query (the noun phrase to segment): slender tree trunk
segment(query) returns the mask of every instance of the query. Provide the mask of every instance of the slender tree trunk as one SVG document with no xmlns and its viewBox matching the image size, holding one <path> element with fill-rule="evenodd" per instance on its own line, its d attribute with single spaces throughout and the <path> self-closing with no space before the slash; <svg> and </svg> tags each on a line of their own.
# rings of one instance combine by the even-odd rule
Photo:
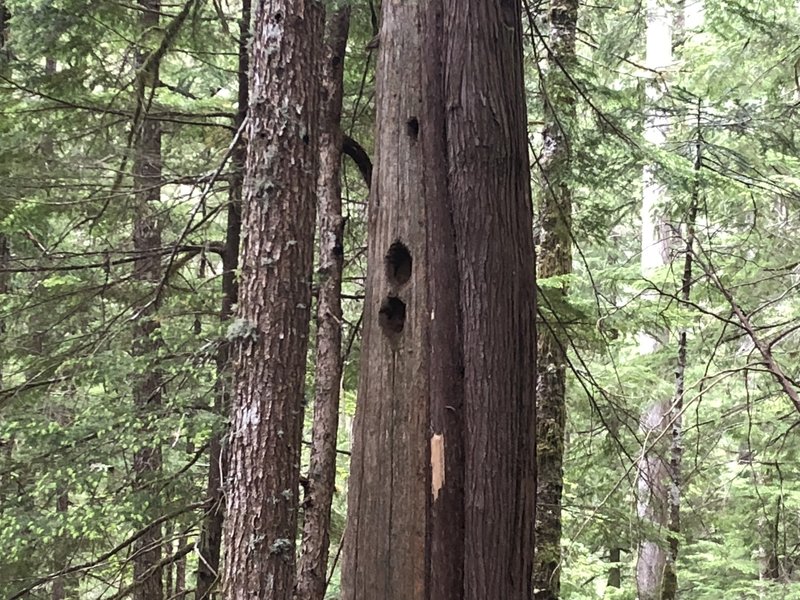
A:
<svg viewBox="0 0 800 600">
<path fill-rule="evenodd" d="M 134 250 L 141 256 L 134 262 L 133 279 L 142 283 L 145 289 L 158 283 L 162 274 L 159 255 L 151 251 L 161 246 L 161 230 L 157 215 L 161 181 L 161 130 L 159 121 L 148 117 L 153 91 L 159 79 L 159 61 L 146 60 L 147 54 L 144 49 L 137 49 L 137 61 L 140 68 L 136 83 L 137 101 L 141 115 L 138 123 L 134 123 L 136 140 L 134 166 Z M 158 322 L 155 314 L 158 308 L 152 298 L 146 297 L 143 306 L 137 310 L 133 335 L 134 339 L 132 353 L 142 370 L 134 384 L 134 402 L 141 423 L 142 433 L 146 437 L 161 402 L 162 378 L 154 356 L 158 349 Z M 133 600 L 162 600 L 162 568 L 157 567 L 161 558 L 161 526 L 154 526 L 134 544 L 134 581 L 143 581 L 133 592 Z M 156 443 L 136 450 L 134 457 L 134 467 L 137 484 L 142 491 L 147 490 L 148 482 L 161 470 L 161 449 Z M 139 0 L 141 30 L 146 31 L 159 26 L 160 0 Z M 159 514 L 160 507 L 157 497 L 151 497 L 144 509 L 145 520 L 154 520 Z"/>
<path fill-rule="evenodd" d="M 572 83 L 565 73 L 575 72 L 575 40 L 578 12 L 578 0 L 552 0 L 549 13 L 548 66 L 543 82 L 545 124 L 540 164 L 543 189 L 539 196 L 540 230 L 540 244 L 537 259 L 537 276 L 543 278 L 567 275 L 572 272 L 571 203 L 571 155 L 568 129 L 574 121 L 576 112 L 576 94 Z M 537 427 L 537 493 L 536 542 L 534 576 L 534 597 L 538 600 L 555 600 L 559 597 L 561 550 L 561 505 L 563 486 L 564 431 L 566 419 L 565 391 L 568 341 L 563 329 L 558 326 L 556 313 L 554 321 L 538 336 Z M 558 293 L 565 297 L 568 289 L 564 284 Z"/>
<path fill-rule="evenodd" d="M 5 74 L 8 61 L 7 49 L 8 27 L 8 22 L 11 16 L 3 0 L 0 0 L 0 73 Z M 9 274 L 5 271 L 9 268 L 10 256 L 10 251 L 8 239 L 5 234 L 0 233 L 0 295 L 4 295 L 8 293 L 9 289 Z M 0 348 L 6 348 L 5 338 L 6 332 L 6 325 L 4 319 L 0 319 Z M 0 355 L 0 389 L 3 389 L 3 360 L 4 356 Z"/>
<path fill-rule="evenodd" d="M 236 322 L 231 327 L 231 337 L 235 337 L 234 393 L 230 439 L 230 456 L 224 536 L 225 552 L 223 584 L 225 600 L 290 600 L 294 591 L 300 451 L 302 436 L 305 373 L 311 296 L 315 206 L 316 146 L 316 52 L 320 7 L 306 0 L 259 0 L 254 6 L 254 29 L 251 47 L 250 105 L 242 221 L 241 282 Z"/>
<path fill-rule="evenodd" d="M 173 589 L 173 581 L 174 583 L 173 573 L 175 566 L 175 562 L 171 562 L 163 569 L 162 578 L 164 586 L 164 599 L 172 599 L 174 594 Z M 172 539 L 173 533 L 172 523 L 166 523 L 164 530 L 164 537 L 167 541 L 165 545 L 167 556 L 172 555 L 175 545 Z"/>
<path fill-rule="evenodd" d="M 52 600 L 63 600 L 67 597 L 67 578 L 63 576 L 54 579 L 53 582 L 51 596 Z M 68 540 L 57 540 L 58 547 L 56 551 L 57 557 L 54 566 L 56 570 L 64 569 L 67 565 L 67 554 L 64 550 L 64 546 L 68 544 Z M 57 498 L 56 507 L 56 511 L 66 520 L 64 516 L 68 511 L 69 503 L 68 493 L 63 487 Z"/>
<path fill-rule="evenodd" d="M 371 191 L 369 222 L 370 237 L 359 394 L 350 482 L 348 524 L 342 587 L 344 600 L 427 600 L 530 599 L 531 593 L 534 500 L 535 317 L 532 228 L 521 55 L 520 3 L 479 0 L 447 0 L 422 3 L 384 2 L 376 89 L 376 164 Z"/>
<path fill-rule="evenodd" d="M 685 386 L 685 373 L 687 362 L 688 332 L 684 329 L 679 332 L 677 359 L 675 374 L 675 394 L 670 413 L 671 430 L 669 471 L 670 475 L 670 486 L 668 498 L 668 535 L 669 551 L 666 558 L 661 600 L 675 600 L 678 595 L 677 563 L 679 551 L 679 536 L 681 529 L 680 513 L 681 499 L 683 443 L 682 417 Z M 694 165 L 695 176 L 685 230 L 685 238 L 684 261 L 680 297 L 684 303 L 689 303 L 692 280 L 693 250 L 695 231 L 695 224 L 700 192 L 699 172 L 702 166 L 701 106 L 698 102 L 696 123 L 697 131 Z"/>
<path fill-rule="evenodd" d="M 209 448 L 209 468 L 207 491 L 210 506 L 204 520 L 198 551 L 199 555 L 196 582 L 195 599 L 200 600 L 210 600 L 216 597 L 215 584 L 218 580 L 225 508 L 225 499 L 223 493 L 223 466 L 226 460 L 221 441 L 221 432 L 212 436 Z M 236 279 L 241 230 L 241 204 L 246 148 L 244 141 L 240 141 L 234 149 L 231 158 L 233 175 L 230 185 L 225 244 L 223 253 L 222 300 L 220 311 L 220 321 L 229 322 L 238 299 L 238 284 Z M 237 132 L 246 119 L 248 100 L 248 42 L 250 38 L 251 16 L 251 0 L 243 0 L 239 29 L 238 70 L 238 102 L 235 126 Z M 217 377 L 215 395 L 215 411 L 223 416 L 228 414 L 230 393 L 230 344 L 225 340 L 219 347 L 216 358 Z"/>
<path fill-rule="evenodd" d="M 174 600 L 185 600 L 187 594 L 186 592 L 187 588 L 186 583 L 187 583 L 186 556 L 184 555 L 179 558 L 175 563 L 175 591 Z M 178 549 L 185 547 L 189 542 L 188 536 L 182 535 L 178 541 Z"/>
<path fill-rule="evenodd" d="M 330 514 L 336 476 L 336 450 L 342 365 L 342 316 L 341 295 L 344 221 L 342 217 L 340 172 L 342 155 L 342 138 L 340 123 L 342 107 L 344 60 L 349 28 L 350 6 L 346 3 L 328 17 L 322 65 L 322 102 L 320 107 L 319 140 L 320 159 L 317 186 L 319 202 L 318 225 L 320 244 L 319 290 L 317 303 L 316 382 L 311 452 L 306 495 L 304 501 L 304 517 L 301 553 L 298 566 L 298 578 L 295 596 L 296 600 L 323 600 L 325 594 L 329 545 Z"/>
</svg>

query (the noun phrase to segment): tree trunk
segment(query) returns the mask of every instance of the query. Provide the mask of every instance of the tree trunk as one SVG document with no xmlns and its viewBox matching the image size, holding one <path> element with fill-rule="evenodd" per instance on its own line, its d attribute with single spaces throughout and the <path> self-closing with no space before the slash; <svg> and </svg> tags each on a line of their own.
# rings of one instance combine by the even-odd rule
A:
<svg viewBox="0 0 800 600">
<path fill-rule="evenodd" d="M 644 526 L 638 550 L 636 577 L 639 600 L 655 600 L 660 597 L 666 560 L 666 552 L 653 532 L 665 529 L 667 525 L 668 466 L 665 458 L 668 450 L 664 434 L 669 421 L 671 403 L 669 399 L 655 399 L 641 416 L 641 427 L 644 439 L 637 475 L 637 513 Z M 669 231 L 664 219 L 657 214 L 658 207 L 664 200 L 665 188 L 656 178 L 654 165 L 646 165 L 643 172 L 642 232 L 642 247 L 641 268 L 644 276 L 648 276 L 669 261 Z M 662 71 L 672 64 L 672 24 L 669 10 L 662 0 L 647 0 L 646 66 L 656 72 Z M 669 117 L 656 107 L 662 93 L 659 81 L 653 81 L 647 88 L 647 114 L 644 133 L 646 141 L 657 147 L 665 144 Z M 665 341 L 663 332 L 649 332 L 640 334 L 640 350 L 643 355 L 655 352 Z"/>
<path fill-rule="evenodd" d="M 66 568 L 68 565 L 68 557 L 69 539 L 61 539 L 56 542 L 57 548 L 53 549 L 56 557 L 54 567 L 56 571 Z M 67 591 L 68 578 L 64 576 L 54 577 L 51 595 L 52 600 L 63 600 L 67 598 Z M 60 486 L 58 496 L 56 502 L 56 510 L 60 517 L 66 521 L 66 513 L 68 512 L 69 502 L 68 490 L 64 486 Z"/>
<path fill-rule="evenodd" d="M 359 394 L 350 482 L 348 524 L 342 585 L 344 600 L 527 599 L 531 597 L 534 504 L 535 310 L 532 227 L 521 54 L 520 3 L 446 0 L 423 3 L 384 2 L 376 92 L 376 159 L 369 218 L 369 251 Z"/>
<path fill-rule="evenodd" d="M 230 464 L 227 482 L 227 511 L 224 530 L 225 557 L 223 584 L 225 600 L 289 600 L 294 590 L 300 450 L 302 435 L 305 375 L 311 295 L 315 206 L 316 142 L 316 95 L 315 50 L 320 8 L 307 0 L 259 0 L 254 7 L 254 29 L 251 47 L 250 105 L 247 128 L 247 148 L 242 221 L 241 280 L 237 316 L 228 333 L 235 343 L 234 379 L 235 383 L 230 434 Z"/>
<path fill-rule="evenodd" d="M 5 271 L 9 268 L 10 258 L 10 250 L 7 236 L 0 233 L 0 296 L 4 296 L 9 293 L 9 274 Z M 5 355 L 8 347 L 5 339 L 7 331 L 6 326 L 5 319 L 0 319 L 0 348 L 4 348 L 0 353 L 0 390 L 2 390 L 4 385 L 3 377 L 5 364 Z"/>
<path fill-rule="evenodd" d="M 210 600 L 216 597 L 215 585 L 219 576 L 220 555 L 225 508 L 225 499 L 223 493 L 223 466 L 227 460 L 222 450 L 222 433 L 215 433 L 210 440 L 207 494 L 210 504 L 205 517 L 198 549 L 199 556 L 196 580 L 195 599 L 200 600 Z M 246 148 L 244 141 L 240 140 L 234 149 L 231 158 L 232 177 L 230 183 L 225 244 L 222 256 L 223 267 L 222 280 L 222 299 L 220 311 L 220 321 L 229 322 L 238 299 L 238 284 L 236 279 L 241 230 L 241 204 Z M 251 0 L 243 0 L 239 28 L 238 71 L 238 96 L 237 115 L 234 124 L 237 132 L 247 116 L 248 96 L 248 47 L 251 23 Z M 226 416 L 229 410 L 230 388 L 230 343 L 226 339 L 219 347 L 216 358 L 217 377 L 215 393 L 215 410 L 219 415 Z"/>
<path fill-rule="evenodd" d="M 543 189 L 539 197 L 540 229 L 540 243 L 537 258 L 537 277 L 542 278 L 569 275 L 572 271 L 571 204 L 571 160 L 568 134 L 576 113 L 576 94 L 572 83 L 565 73 L 573 72 L 576 64 L 575 41 L 578 11 L 578 0 L 552 0 L 549 16 L 549 60 L 543 83 L 545 125 L 543 133 L 543 147 L 540 164 Z M 561 505 L 563 486 L 564 433 L 566 418 L 565 393 L 568 339 L 563 329 L 558 326 L 558 314 L 538 336 L 537 427 L 537 491 L 536 542 L 534 576 L 534 597 L 538 600 L 555 600 L 559 597 L 561 552 Z M 562 298 L 550 308 L 562 305 L 568 288 L 564 285 L 557 292 Z"/>
<path fill-rule="evenodd" d="M 688 332 L 684 328 L 679 334 L 678 342 L 677 361 L 675 372 L 675 396 L 671 406 L 670 417 L 671 428 L 669 469 L 670 475 L 670 488 L 668 498 L 668 511 L 667 520 L 669 551 L 666 558 L 661 600 L 675 600 L 678 596 L 677 562 L 679 551 L 679 536 L 681 529 L 680 511 L 681 499 L 683 443 L 682 416 L 685 388 L 685 374 L 687 362 Z M 689 304 L 691 290 L 695 225 L 700 192 L 700 183 L 699 176 L 702 165 L 701 116 L 701 106 L 698 102 L 696 124 L 698 137 L 695 146 L 694 172 L 695 176 L 685 230 L 684 261 L 680 297 L 682 303 Z"/>
<path fill-rule="evenodd" d="M 4 70 L 7 65 L 11 60 L 11 50 L 8 44 L 8 24 L 11 18 L 11 14 L 4 1 L 0 1 L 0 70 Z"/>
<path fill-rule="evenodd" d="M 185 600 L 186 596 L 186 556 L 184 555 L 179 558 L 175 563 L 175 591 L 174 600 Z M 188 536 L 182 534 L 178 541 L 178 549 L 184 548 L 189 542 Z"/>
<path fill-rule="evenodd" d="M 613 564 L 609 570 L 607 585 L 611 588 L 620 588 L 621 584 L 621 570 L 620 566 L 621 556 L 621 548 L 617 547 L 611 547 L 609 553 L 609 562 Z"/>
<path fill-rule="evenodd" d="M 157 284 L 162 274 L 159 255 L 152 251 L 161 247 L 161 232 L 155 204 L 160 200 L 161 170 L 161 130 L 159 121 L 148 117 L 153 91 L 159 79 L 158 60 L 147 60 L 147 50 L 139 47 L 137 54 L 138 73 L 136 88 L 140 119 L 134 123 L 136 144 L 133 169 L 135 210 L 133 239 L 135 252 L 140 256 L 134 263 L 133 279 L 142 283 L 143 289 Z M 141 308 L 137 311 L 134 325 L 132 354 L 142 370 L 137 376 L 134 386 L 134 400 L 143 434 L 146 438 L 161 401 L 162 378 L 154 355 L 158 349 L 158 321 L 155 314 L 158 308 L 153 300 L 146 294 Z M 134 582 L 143 581 L 133 592 L 133 600 L 162 600 L 162 570 L 158 565 L 161 558 L 161 526 L 153 526 L 134 545 Z M 142 491 L 147 490 L 148 483 L 161 470 L 161 451 L 158 444 L 141 447 L 134 455 L 134 467 L 137 484 Z M 141 8 L 140 27 L 144 32 L 159 26 L 160 0 L 138 0 Z M 144 518 L 152 522 L 159 514 L 158 498 L 152 497 L 144 508 Z"/>
<path fill-rule="evenodd" d="M 344 221 L 342 217 L 340 172 L 342 155 L 342 138 L 340 123 L 342 107 L 344 60 L 349 28 L 350 6 L 344 5 L 329 16 L 322 65 L 322 103 L 320 107 L 319 140 L 320 159 L 317 186 L 319 202 L 318 224 L 320 243 L 320 279 L 317 306 L 316 384 L 311 452 L 306 495 L 304 501 L 304 514 L 302 546 L 298 567 L 298 578 L 295 596 L 296 600 L 323 600 L 325 594 L 329 545 L 330 514 L 336 476 L 336 450 L 342 365 L 342 314 L 341 297 Z"/>
</svg>

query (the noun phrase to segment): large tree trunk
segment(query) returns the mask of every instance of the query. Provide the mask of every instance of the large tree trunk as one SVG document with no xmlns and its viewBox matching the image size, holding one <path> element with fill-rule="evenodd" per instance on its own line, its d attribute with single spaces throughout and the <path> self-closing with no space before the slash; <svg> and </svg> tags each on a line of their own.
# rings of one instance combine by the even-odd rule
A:
<svg viewBox="0 0 800 600">
<path fill-rule="evenodd" d="M 161 182 L 161 130 L 159 121 L 148 117 L 152 95 L 159 78 L 159 61 L 146 60 L 147 52 L 143 49 L 137 49 L 137 63 L 140 68 L 137 78 L 136 88 L 140 119 L 134 123 L 136 144 L 133 169 L 134 185 L 134 249 L 138 256 L 134 264 L 133 279 L 142 283 L 144 289 L 157 284 L 162 274 L 159 255 L 153 251 L 161 247 L 161 231 L 157 216 Z M 142 370 L 134 386 L 134 400 L 143 435 L 147 436 L 155 412 L 161 403 L 162 378 L 156 363 L 155 354 L 158 348 L 158 322 L 155 316 L 158 306 L 146 293 L 143 306 L 137 311 L 134 325 L 132 353 Z M 161 556 L 161 527 L 153 526 L 134 545 L 134 580 L 142 583 L 136 587 L 133 596 L 134 600 L 162 600 L 162 569 L 158 566 Z M 147 491 L 149 481 L 161 470 L 161 451 L 158 444 L 141 447 L 134 455 L 134 468 L 138 487 Z M 141 31 L 147 31 L 159 26 L 160 0 L 139 0 Z M 156 497 L 150 499 L 144 511 L 144 519 L 152 521 L 158 516 L 160 508 Z"/>
<path fill-rule="evenodd" d="M 225 510 L 225 499 L 223 493 L 223 466 L 227 460 L 222 450 L 222 433 L 217 433 L 212 436 L 209 447 L 209 470 L 207 486 L 207 494 L 210 504 L 204 520 L 198 551 L 200 557 L 197 568 L 195 598 L 199 600 L 210 600 L 217 597 L 215 585 L 219 577 L 220 554 Z M 238 284 L 236 278 L 241 230 L 241 203 L 246 147 L 243 139 L 235 147 L 231 157 L 232 177 L 230 185 L 225 244 L 222 256 L 223 267 L 222 280 L 222 299 L 220 311 L 220 320 L 227 323 L 230 319 L 238 299 Z M 235 128 L 238 133 L 247 115 L 248 97 L 248 47 L 251 23 L 251 0 L 243 0 L 239 29 L 238 82 L 238 101 Z M 229 410 L 230 386 L 230 344 L 226 339 L 219 347 L 216 358 L 217 377 L 215 393 L 215 411 L 222 416 L 226 416 Z"/>
<path fill-rule="evenodd" d="M 247 149 L 242 222 L 241 279 L 237 316 L 229 335 L 235 337 L 234 392 L 231 423 L 229 474 L 227 480 L 227 511 L 224 530 L 225 559 L 223 582 L 225 600 L 289 600 L 294 590 L 300 450 L 303 419 L 304 387 L 311 296 L 315 203 L 316 124 L 314 55 L 320 9 L 308 0 L 259 0 L 254 7 L 254 29 L 251 47 L 250 107 L 247 128 Z"/>
<path fill-rule="evenodd" d="M 449 1 L 421 3 L 384 2 L 377 83 L 377 160 L 370 200 L 368 269 L 358 409 L 355 426 L 343 584 L 344 600 L 521 599 L 531 598 L 534 499 L 535 317 L 532 228 L 521 55 L 520 5 L 516 2 Z"/>
<path fill-rule="evenodd" d="M 336 476 L 336 450 L 342 365 L 342 315 L 341 296 L 344 222 L 342 214 L 340 172 L 342 155 L 342 138 L 340 122 L 342 108 L 344 61 L 349 28 L 350 6 L 344 5 L 328 17 L 322 67 L 322 102 L 320 107 L 319 140 L 320 159 L 317 186 L 319 202 L 318 220 L 320 261 L 320 280 L 317 304 L 316 383 L 311 452 L 304 508 L 303 536 L 295 598 L 299 600 L 323 600 L 325 594 L 329 545 L 330 514 Z"/>
<path fill-rule="evenodd" d="M 540 161 L 542 188 L 539 198 L 540 228 L 540 243 L 537 258 L 537 277 L 543 278 L 567 275 L 572 272 L 571 214 L 572 210 L 571 175 L 571 160 L 568 136 L 576 114 L 576 92 L 566 73 L 573 71 L 576 63 L 575 40 L 578 11 L 578 0 L 553 0 L 550 7 L 547 70 L 543 80 L 544 114 L 543 148 Z M 561 552 L 561 505 L 563 486 L 564 431 L 566 419 L 565 393 L 568 338 L 556 319 L 539 333 L 537 350 L 538 364 L 537 399 L 537 490 L 536 543 L 534 577 L 534 597 L 538 600 L 554 600 L 559 597 Z M 564 298 L 568 292 L 565 284 L 557 293 Z M 553 310 L 562 303 L 554 303 Z"/>
</svg>

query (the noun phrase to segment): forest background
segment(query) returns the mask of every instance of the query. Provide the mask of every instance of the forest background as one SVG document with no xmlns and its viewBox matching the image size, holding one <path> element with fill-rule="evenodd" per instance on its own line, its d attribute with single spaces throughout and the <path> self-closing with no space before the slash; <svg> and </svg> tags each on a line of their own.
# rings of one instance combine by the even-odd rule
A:
<svg viewBox="0 0 800 600">
<path fill-rule="evenodd" d="M 800 6 L 786 0 L 581 3 L 523 3 L 524 56 L 535 227 L 541 262 L 555 235 L 557 265 L 539 264 L 540 378 L 563 372 L 566 392 L 540 387 L 540 471 L 557 500 L 542 502 L 557 522 L 541 524 L 538 565 L 551 564 L 561 580 L 553 592 L 568 600 L 643 596 L 643 561 L 660 553 L 661 568 L 676 555 L 677 590 L 683 598 L 800 598 L 800 493 L 797 456 L 800 251 L 800 155 L 796 133 L 800 103 Z M 243 56 L 249 51 L 242 20 L 248 1 L 141 2 L 72 0 L 6 0 L 1 4 L 0 109 L 0 373 L 0 597 L 116 598 L 138 593 L 157 565 L 164 598 L 191 598 L 217 578 L 205 561 L 210 520 L 220 514 L 214 481 L 227 421 L 220 375 L 229 341 L 248 336 L 247 323 L 233 317 L 231 227 L 241 192 Z M 352 422 L 356 407 L 366 260 L 367 211 L 373 141 L 375 77 L 381 7 L 357 0 L 348 7 L 341 127 L 342 241 L 341 393 L 326 598 L 339 598 L 338 551 L 345 526 Z M 312 318 L 302 472 L 308 469 L 314 414 L 316 320 Z M 566 149 L 554 172 L 550 143 Z M 314 292 L 319 297 L 325 269 L 316 269 Z M 159 145 L 142 149 L 148 127 Z M 557 428 L 542 435 L 548 414 Z M 327 16 L 341 15 L 342 6 L 331 4 Z"/>
</svg>

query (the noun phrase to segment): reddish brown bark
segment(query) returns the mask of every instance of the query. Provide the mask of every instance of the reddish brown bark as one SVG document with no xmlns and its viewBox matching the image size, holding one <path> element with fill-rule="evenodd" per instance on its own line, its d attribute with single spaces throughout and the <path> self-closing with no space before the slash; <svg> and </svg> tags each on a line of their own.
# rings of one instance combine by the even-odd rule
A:
<svg viewBox="0 0 800 600">
<path fill-rule="evenodd" d="M 317 184 L 319 207 L 318 215 L 320 276 L 317 304 L 316 383 L 311 451 L 304 502 L 302 545 L 298 568 L 298 578 L 295 594 L 296 600 L 323 600 L 325 594 L 329 545 L 330 514 L 336 476 L 336 450 L 342 365 L 341 351 L 342 327 L 341 286 L 342 282 L 344 221 L 342 215 L 340 172 L 342 155 L 342 137 L 340 126 L 343 91 L 344 60 L 349 28 L 350 6 L 345 5 L 328 16 L 322 62 L 322 99 L 319 115 L 319 170 Z"/>
<path fill-rule="evenodd" d="M 228 600 L 289 600 L 294 588 L 300 451 L 304 400 L 304 381 L 310 308 L 315 206 L 316 123 L 314 58 L 319 8 L 305 0 L 260 0 L 254 4 L 254 24 L 251 48 L 250 106 L 246 131 L 249 143 L 247 149 L 242 220 L 241 275 L 237 316 L 229 331 L 234 341 L 234 383 L 224 544 L 223 596 Z"/>
<path fill-rule="evenodd" d="M 376 154 L 369 218 L 370 241 L 359 394 L 350 482 L 349 516 L 343 575 L 344 600 L 529 599 L 531 593 L 534 491 L 535 312 L 532 226 L 518 2 L 448 1 L 421 4 L 384 2 L 378 64 Z"/>
</svg>

